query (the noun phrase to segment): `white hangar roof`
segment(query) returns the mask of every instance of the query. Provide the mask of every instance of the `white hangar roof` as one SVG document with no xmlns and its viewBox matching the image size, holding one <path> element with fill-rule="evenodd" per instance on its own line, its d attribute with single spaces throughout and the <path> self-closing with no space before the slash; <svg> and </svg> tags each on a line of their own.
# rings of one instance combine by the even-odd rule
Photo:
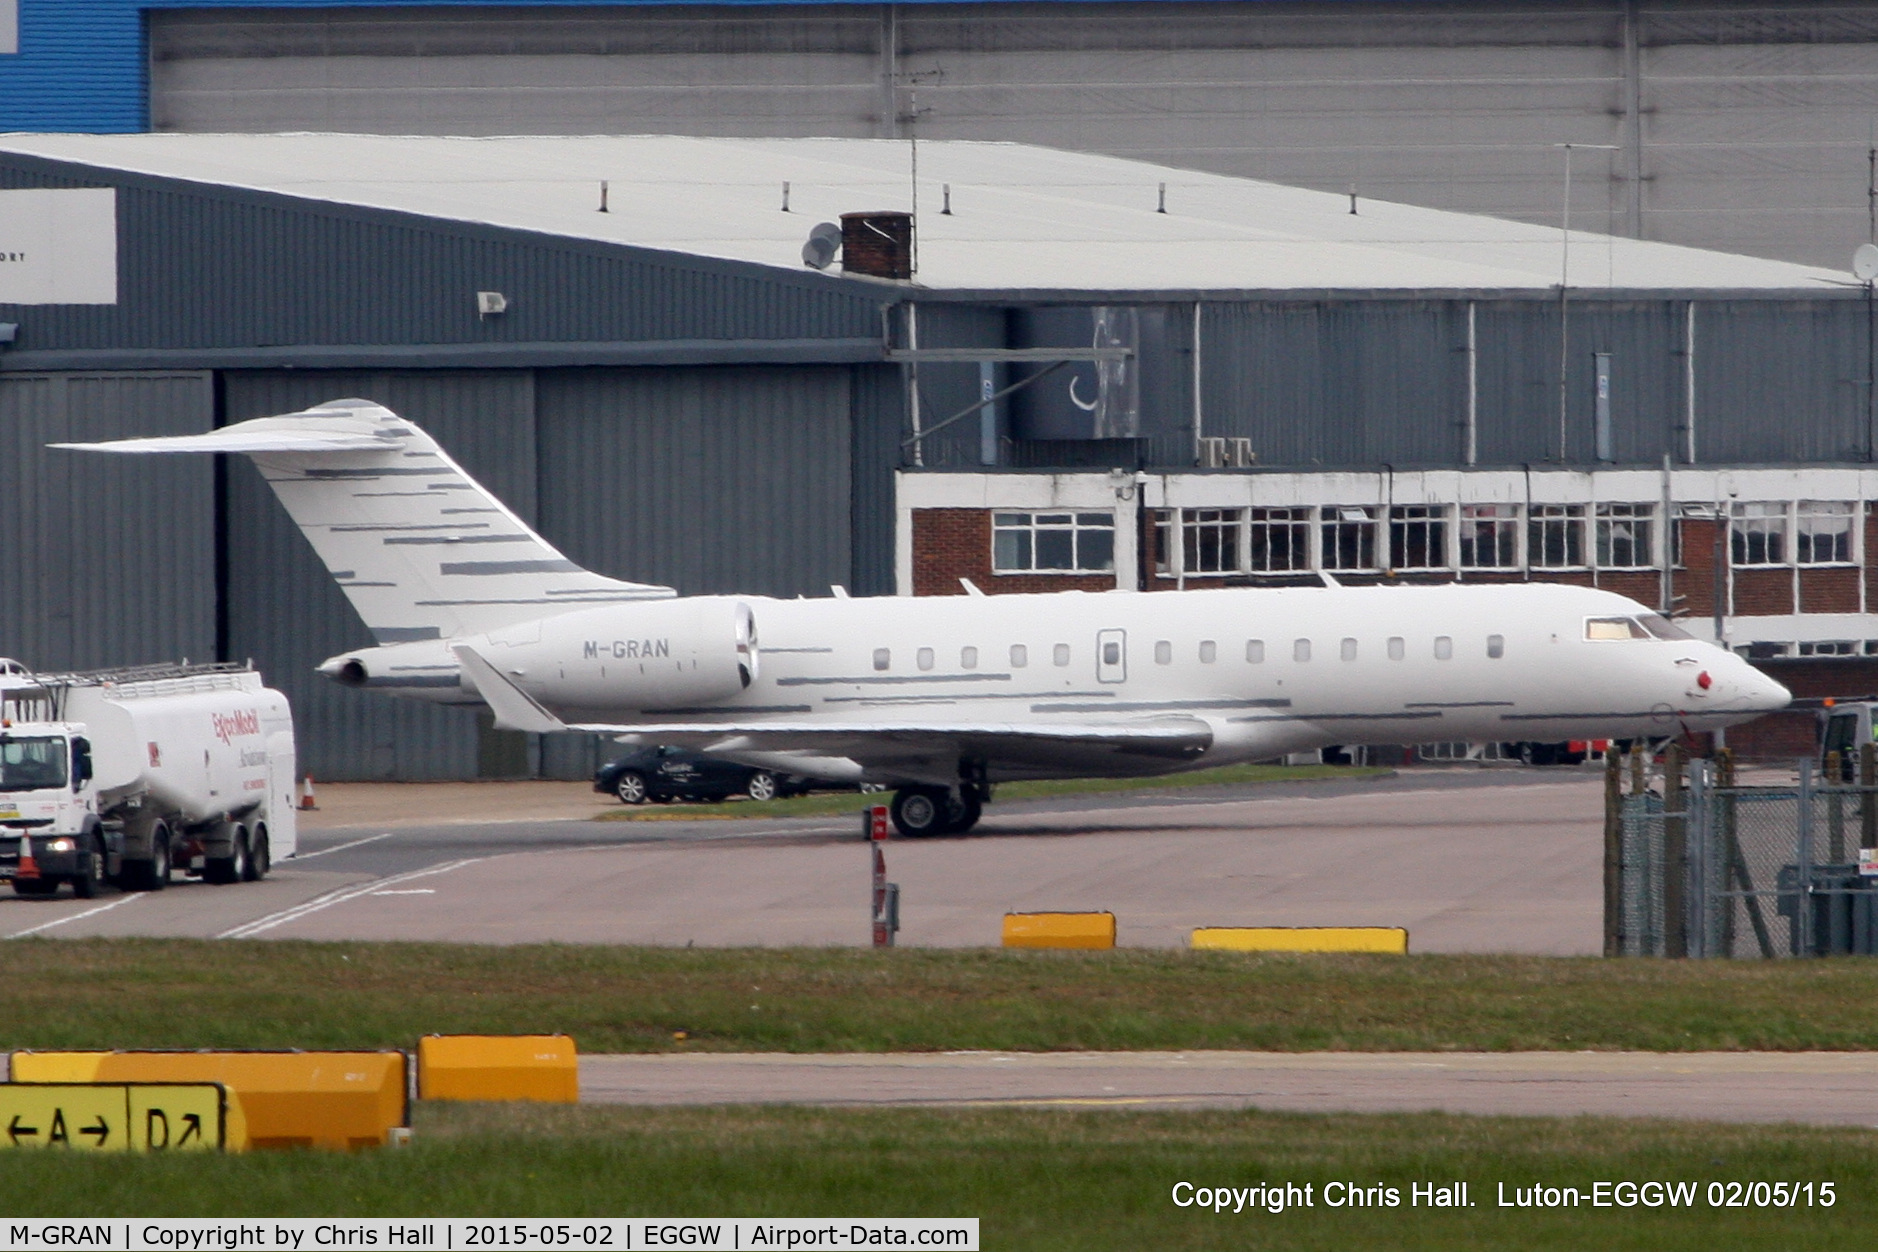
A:
<svg viewBox="0 0 1878 1252">
<path fill-rule="evenodd" d="M 1363 199 L 1352 216 L 1349 197 L 1120 159 L 1004 142 L 926 141 L 919 143 L 919 284 L 937 289 L 1126 290 L 1557 290 L 1564 250 L 1559 228 Z M 126 171 L 565 236 L 669 250 L 802 271 L 800 252 L 810 226 L 845 212 L 911 208 L 910 149 L 905 141 L 850 139 L 744 139 L 638 136 L 456 138 L 344 135 L 0 135 L 0 150 Z M 1571 287 L 1649 291 L 1842 289 L 1854 285 L 1849 273 L 1573 230 L 1569 250 Z M 609 184 L 609 212 L 598 213 L 600 182 Z M 950 185 L 951 215 L 940 213 L 944 186 Z M 1166 213 L 1157 212 L 1159 185 L 1165 183 Z M 785 181 L 791 212 L 780 212 Z"/>
</svg>

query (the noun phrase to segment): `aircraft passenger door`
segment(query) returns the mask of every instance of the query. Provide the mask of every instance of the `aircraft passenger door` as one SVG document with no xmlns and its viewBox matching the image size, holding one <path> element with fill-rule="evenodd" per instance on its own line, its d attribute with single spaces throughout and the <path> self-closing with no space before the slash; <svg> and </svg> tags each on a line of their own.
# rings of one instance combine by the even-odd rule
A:
<svg viewBox="0 0 1878 1252">
<path fill-rule="evenodd" d="M 1120 683 L 1126 681 L 1126 658 L 1125 631 L 1120 629 L 1108 629 L 1097 632 L 1097 680 L 1104 683 Z"/>
</svg>

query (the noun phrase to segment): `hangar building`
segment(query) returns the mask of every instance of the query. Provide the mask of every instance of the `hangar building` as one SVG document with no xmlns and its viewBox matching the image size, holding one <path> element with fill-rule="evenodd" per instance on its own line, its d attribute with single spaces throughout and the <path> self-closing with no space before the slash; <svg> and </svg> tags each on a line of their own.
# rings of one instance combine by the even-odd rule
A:
<svg viewBox="0 0 1878 1252">
<path fill-rule="evenodd" d="M 1796 670 L 1811 665 L 1837 689 L 1878 690 L 1878 617 L 1871 613 L 1874 318 L 1865 287 L 1836 271 L 1018 145 L 873 140 L 138 135 L 0 137 L 0 348 L 1 551 L 0 649 L 41 668 L 205 656 L 254 659 L 296 700 L 307 765 L 320 779 L 584 774 L 595 746 L 536 743 L 315 679 L 314 663 L 367 641 L 363 628 L 246 463 L 126 463 L 44 450 L 45 442 L 192 431 L 355 394 L 415 418 L 575 561 L 608 574 L 701 590 L 800 595 L 958 592 L 961 576 L 990 592 L 1065 587 L 1169 588 L 1227 581 L 1553 578 L 1611 585 Z M 818 271 L 802 261 L 812 226 L 843 221 L 843 260 Z"/>
<path fill-rule="evenodd" d="M 1575 221 L 1611 233 L 1839 267 L 1870 234 L 1866 200 L 1871 103 L 1878 88 L 1878 6 L 1867 0 L 1088 0 L 990 0 L 961 3 L 646 3 L 641 0 L 0 0 L 0 131 L 328 131 L 442 134 L 660 133 L 732 136 L 971 139 L 1024 142 L 1553 225 L 1564 197 L 1561 143 L 1582 144 L 1569 195 Z"/>
</svg>

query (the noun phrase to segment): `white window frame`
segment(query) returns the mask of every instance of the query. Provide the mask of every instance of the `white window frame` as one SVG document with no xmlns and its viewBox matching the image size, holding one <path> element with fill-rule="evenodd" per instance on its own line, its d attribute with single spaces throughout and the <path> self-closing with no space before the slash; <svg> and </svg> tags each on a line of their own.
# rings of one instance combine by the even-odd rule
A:
<svg viewBox="0 0 1878 1252">
<path fill-rule="evenodd" d="M 1068 508 L 1064 509 L 992 510 L 991 515 L 991 542 L 990 563 L 994 575 L 1033 575 L 1081 577 L 1115 573 L 1115 517 L 1113 511 Z M 1068 533 L 1071 547 L 1071 565 L 1066 568 L 1037 567 L 1038 537 L 1040 532 L 1055 534 Z M 1027 535 L 1029 566 L 1000 565 L 999 538 L 1001 534 Z M 1100 566 L 1082 565 L 1082 534 L 1104 532 L 1109 536 L 1107 564 Z M 1068 518 L 1066 522 L 1039 523 L 1037 518 Z M 1103 518 L 1101 525 L 1089 519 Z M 1000 520 L 1022 518 L 1023 522 Z"/>
</svg>

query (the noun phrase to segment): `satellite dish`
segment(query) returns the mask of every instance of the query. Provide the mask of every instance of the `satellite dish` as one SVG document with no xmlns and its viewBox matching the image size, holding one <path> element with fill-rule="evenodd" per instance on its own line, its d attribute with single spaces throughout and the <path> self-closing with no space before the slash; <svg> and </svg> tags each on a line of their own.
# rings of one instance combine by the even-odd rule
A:
<svg viewBox="0 0 1878 1252">
<path fill-rule="evenodd" d="M 1853 255 L 1852 269 L 1855 276 L 1862 281 L 1871 281 L 1878 276 L 1878 244 L 1866 243 L 1858 247 Z"/>
<path fill-rule="evenodd" d="M 835 223 L 823 222 L 812 228 L 802 250 L 802 257 L 804 264 L 817 270 L 826 269 L 840 250 L 842 241 L 841 227 Z"/>
</svg>

